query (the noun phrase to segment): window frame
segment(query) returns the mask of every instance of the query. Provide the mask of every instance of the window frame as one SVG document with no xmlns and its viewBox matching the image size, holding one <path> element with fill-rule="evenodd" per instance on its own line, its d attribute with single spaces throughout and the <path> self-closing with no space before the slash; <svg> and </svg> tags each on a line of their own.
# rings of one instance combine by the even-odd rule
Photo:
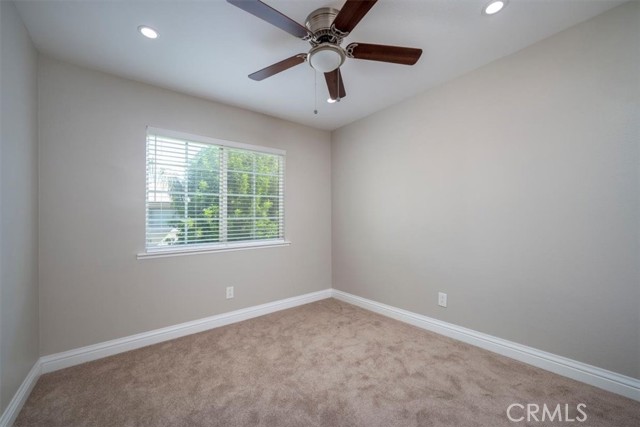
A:
<svg viewBox="0 0 640 427">
<path fill-rule="evenodd" d="M 145 233 L 144 242 L 145 250 L 137 255 L 137 259 L 153 258 L 220 252 L 287 246 L 292 243 L 286 239 L 286 211 L 285 207 L 286 193 L 285 189 L 286 161 L 286 150 L 225 140 L 182 132 L 147 126 L 145 136 L 145 171 L 147 170 L 148 156 L 148 142 L 150 134 L 168 138 L 216 146 L 221 148 L 246 150 L 258 153 L 281 156 L 281 173 L 282 203 L 280 208 L 282 212 L 282 237 L 274 239 L 262 239 L 239 241 L 208 243 L 195 243 L 183 245 L 172 245 L 161 247 L 147 247 L 147 232 L 149 217 L 149 185 L 147 172 L 145 172 Z"/>
</svg>

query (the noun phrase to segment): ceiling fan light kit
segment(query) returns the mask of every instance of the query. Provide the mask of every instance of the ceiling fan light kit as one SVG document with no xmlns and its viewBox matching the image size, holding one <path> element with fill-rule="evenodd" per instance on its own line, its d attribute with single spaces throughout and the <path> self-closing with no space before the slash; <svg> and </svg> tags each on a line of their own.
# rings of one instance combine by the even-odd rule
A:
<svg viewBox="0 0 640 427">
<path fill-rule="evenodd" d="M 328 102 L 344 98 L 346 94 L 340 68 L 348 58 L 386 62 L 407 65 L 415 65 L 422 53 L 422 49 L 362 43 L 351 43 L 345 49 L 340 46 L 344 40 L 378 0 L 347 0 L 340 10 L 328 7 L 318 9 L 309 14 L 303 26 L 259 0 L 226 0 L 231 4 L 311 44 L 311 49 L 306 53 L 300 53 L 249 75 L 251 79 L 259 81 L 286 70 L 305 61 L 315 70 L 324 73 L 330 97 Z"/>
<path fill-rule="evenodd" d="M 330 72 L 335 70 L 343 64 L 346 57 L 345 51 L 339 46 L 328 43 L 323 43 L 312 48 L 308 55 L 308 60 L 311 67 L 317 71 L 324 73 Z"/>
</svg>

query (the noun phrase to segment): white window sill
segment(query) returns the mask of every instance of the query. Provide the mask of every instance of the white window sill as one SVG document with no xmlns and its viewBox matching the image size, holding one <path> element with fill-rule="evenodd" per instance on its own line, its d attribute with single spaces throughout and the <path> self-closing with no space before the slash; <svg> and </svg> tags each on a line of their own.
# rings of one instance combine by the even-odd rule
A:
<svg viewBox="0 0 640 427">
<path fill-rule="evenodd" d="M 280 240 L 276 241 L 254 242 L 231 243 L 215 246 L 196 247 L 186 248 L 179 248 L 161 249 L 153 250 L 137 254 L 137 259 L 149 259 L 169 257 L 213 253 L 267 248 L 289 246 L 292 242 L 284 240 Z"/>
</svg>

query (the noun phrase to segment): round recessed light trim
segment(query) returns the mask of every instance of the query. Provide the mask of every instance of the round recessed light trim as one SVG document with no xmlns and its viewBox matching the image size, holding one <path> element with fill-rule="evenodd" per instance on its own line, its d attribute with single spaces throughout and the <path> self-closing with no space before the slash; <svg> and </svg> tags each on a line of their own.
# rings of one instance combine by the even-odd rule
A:
<svg viewBox="0 0 640 427">
<path fill-rule="evenodd" d="M 508 2 L 508 0 L 493 0 L 486 5 L 485 5 L 482 11 L 483 15 L 493 15 L 499 12 L 504 9 Z"/>
<path fill-rule="evenodd" d="M 139 33 L 146 37 L 147 38 L 151 39 L 155 39 L 159 36 L 158 32 L 154 29 L 148 26 L 144 25 L 140 25 L 138 28 Z"/>
</svg>

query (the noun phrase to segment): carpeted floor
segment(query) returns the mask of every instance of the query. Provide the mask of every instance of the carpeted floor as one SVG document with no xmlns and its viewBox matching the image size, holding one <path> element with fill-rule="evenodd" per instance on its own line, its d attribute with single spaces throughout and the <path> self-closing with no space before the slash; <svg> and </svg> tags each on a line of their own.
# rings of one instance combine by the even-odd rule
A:
<svg viewBox="0 0 640 427">
<path fill-rule="evenodd" d="M 640 403 L 378 315 L 333 299 L 329 299 L 43 375 L 39 380 L 16 422 L 16 426 L 137 426 L 273 426 L 278 427 L 337 426 L 537 426 L 562 425 L 640 427 Z M 557 412 L 554 422 L 510 422 L 506 410 L 512 403 L 546 405 L 553 412 L 560 403 L 563 421 L 567 404 L 569 418 L 582 417 L 576 405 L 585 403 L 586 422 L 558 422 Z M 526 414 L 519 406 L 510 412 L 516 420 Z"/>
</svg>

